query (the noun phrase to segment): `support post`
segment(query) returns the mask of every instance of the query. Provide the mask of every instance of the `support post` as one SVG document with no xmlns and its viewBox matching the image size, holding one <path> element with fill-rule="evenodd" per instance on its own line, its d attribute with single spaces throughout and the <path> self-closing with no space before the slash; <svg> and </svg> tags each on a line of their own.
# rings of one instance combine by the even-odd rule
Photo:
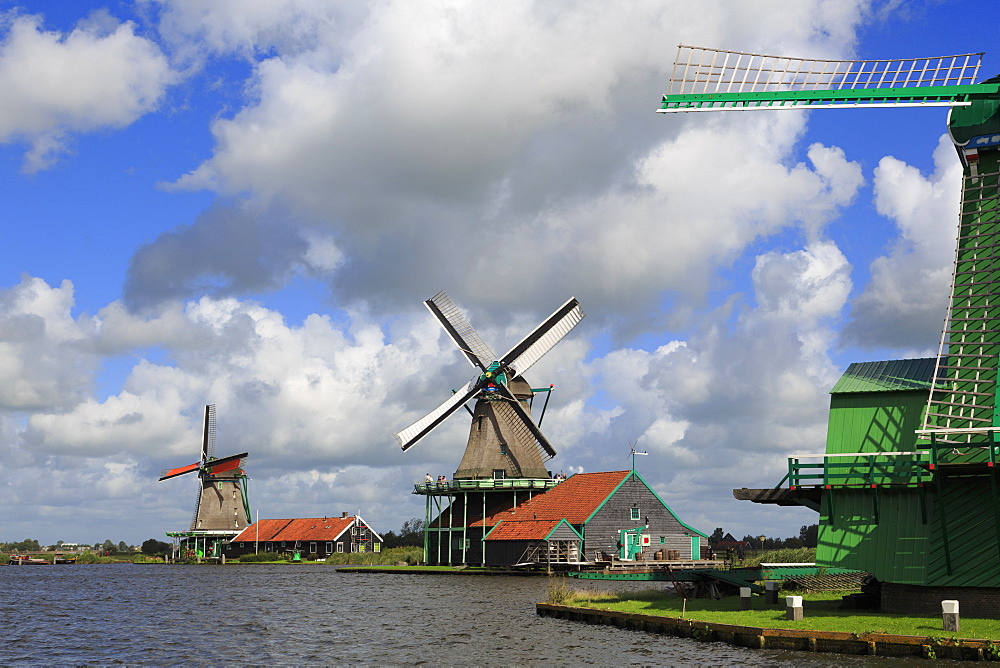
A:
<svg viewBox="0 0 1000 668">
<path fill-rule="evenodd" d="M 780 583 L 777 581 L 765 581 L 765 603 L 771 605 L 778 605 L 778 591 Z"/>
<path fill-rule="evenodd" d="M 740 587 L 740 610 L 743 611 L 752 610 L 751 599 L 751 589 L 748 587 Z"/>
</svg>

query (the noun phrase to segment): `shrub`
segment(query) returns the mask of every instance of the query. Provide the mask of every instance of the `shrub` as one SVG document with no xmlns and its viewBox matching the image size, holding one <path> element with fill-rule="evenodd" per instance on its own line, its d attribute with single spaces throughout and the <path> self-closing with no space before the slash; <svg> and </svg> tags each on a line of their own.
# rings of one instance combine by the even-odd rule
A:
<svg viewBox="0 0 1000 668">
<path fill-rule="evenodd" d="M 568 586 L 566 577 L 562 576 L 549 576 L 547 591 L 546 602 L 553 605 L 563 605 L 575 598 L 576 592 Z"/>
<path fill-rule="evenodd" d="M 281 561 L 286 560 L 286 557 L 274 552 L 263 552 L 265 553 L 247 554 L 238 558 L 241 563 L 252 563 Z"/>
</svg>

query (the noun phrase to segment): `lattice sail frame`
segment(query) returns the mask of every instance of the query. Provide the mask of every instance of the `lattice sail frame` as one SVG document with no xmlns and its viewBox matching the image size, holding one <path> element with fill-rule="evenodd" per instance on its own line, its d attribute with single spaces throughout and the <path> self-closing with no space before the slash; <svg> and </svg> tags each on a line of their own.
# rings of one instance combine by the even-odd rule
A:
<svg viewBox="0 0 1000 668">
<path fill-rule="evenodd" d="M 1000 421 L 998 362 L 1000 358 L 1000 152 L 990 151 L 976 156 L 975 162 L 966 166 L 963 180 L 962 201 L 950 303 L 941 342 L 934 384 L 929 399 L 922 436 L 933 434 L 938 442 L 964 444 L 998 439 L 995 430 Z"/>
<path fill-rule="evenodd" d="M 678 49 L 671 78 L 659 112 L 664 113 L 728 109 L 739 110 L 850 107 L 927 106 L 960 106 L 970 104 L 965 95 L 976 91 L 976 80 L 983 53 L 975 53 L 923 58 L 883 60 L 825 60 L 776 56 L 682 45 Z"/>
</svg>

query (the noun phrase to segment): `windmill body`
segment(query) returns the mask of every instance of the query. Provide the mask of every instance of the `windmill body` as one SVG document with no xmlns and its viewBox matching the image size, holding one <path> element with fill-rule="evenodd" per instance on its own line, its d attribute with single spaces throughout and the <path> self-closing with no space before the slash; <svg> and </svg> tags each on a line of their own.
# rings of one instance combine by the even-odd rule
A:
<svg viewBox="0 0 1000 668">
<path fill-rule="evenodd" d="M 939 600 L 955 598 L 968 614 L 996 614 L 990 602 L 1000 584 L 1000 403 L 1000 118 L 1000 77 L 975 84 L 981 54 L 903 60 L 825 61 L 681 46 L 660 113 L 914 106 L 949 106 L 948 129 L 964 171 L 951 296 L 936 360 L 902 360 L 852 365 L 833 391 L 826 454 L 789 457 L 787 488 L 734 490 L 735 497 L 762 503 L 806 506 L 819 512 L 817 565 L 855 568 L 872 573 L 881 583 L 880 605 L 884 611 L 939 612 Z"/>
<path fill-rule="evenodd" d="M 198 557 L 221 557 L 221 544 L 237 535 L 250 524 L 250 515 L 246 474 L 241 466 L 248 456 L 247 452 L 220 458 L 214 457 L 215 443 L 215 405 L 205 406 L 201 461 L 163 472 L 159 480 L 165 480 L 196 472 L 199 479 L 199 491 L 191 524 L 187 531 L 170 532 L 166 535 L 179 539 L 177 547 L 182 556 L 186 553 L 193 554 Z"/>
<path fill-rule="evenodd" d="M 469 526 L 491 514 L 511 508 L 556 485 L 544 465 L 556 452 L 531 416 L 531 400 L 535 393 L 552 389 L 533 390 L 523 376 L 524 372 L 563 338 L 585 315 L 576 299 L 571 298 L 503 356 L 497 356 L 483 341 L 447 294 L 442 291 L 424 303 L 478 374 L 462 389 L 456 391 L 434 410 L 395 435 L 403 451 L 408 450 L 450 416 L 474 401 L 470 431 L 463 456 L 451 480 L 415 484 L 414 494 L 426 496 L 424 551 L 424 562 L 431 564 L 485 564 L 482 544 L 483 529 Z"/>
</svg>

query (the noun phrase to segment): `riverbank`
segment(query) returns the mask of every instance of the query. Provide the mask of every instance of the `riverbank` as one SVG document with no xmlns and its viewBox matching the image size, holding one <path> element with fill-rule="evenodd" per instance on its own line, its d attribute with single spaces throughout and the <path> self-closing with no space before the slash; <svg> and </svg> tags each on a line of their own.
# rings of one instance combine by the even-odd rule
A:
<svg viewBox="0 0 1000 668">
<path fill-rule="evenodd" d="M 755 649 L 784 650 L 892 657 L 912 656 L 931 659 L 981 660 L 1000 661 L 1000 641 L 954 637 L 943 637 L 939 635 L 915 636 L 870 632 L 855 633 L 804 629 L 784 629 L 716 623 L 698 620 L 549 603 L 536 603 L 536 612 L 539 616 L 604 625 L 694 639 L 706 642 L 722 642 L 739 647 Z"/>
<path fill-rule="evenodd" d="M 530 571 L 524 570 L 512 571 L 496 569 L 469 567 L 465 568 L 448 566 L 394 566 L 374 565 L 370 566 L 358 565 L 336 566 L 337 573 L 380 573 L 454 575 L 473 575 L 535 577 L 547 575 L 542 571 Z"/>
</svg>

